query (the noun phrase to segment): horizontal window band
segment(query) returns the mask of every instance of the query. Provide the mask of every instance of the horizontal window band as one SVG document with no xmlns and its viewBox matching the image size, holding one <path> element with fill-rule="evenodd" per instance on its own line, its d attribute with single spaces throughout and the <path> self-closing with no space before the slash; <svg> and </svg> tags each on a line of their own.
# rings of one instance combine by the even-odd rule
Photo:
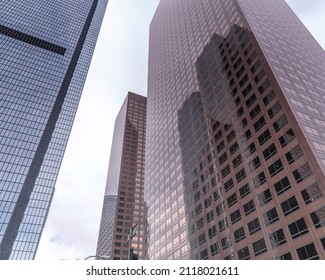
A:
<svg viewBox="0 0 325 280">
<path fill-rule="evenodd" d="M 60 55 L 64 55 L 65 54 L 66 48 L 64 48 L 55 44 L 46 41 L 27 34 L 2 25 L 0 25 L 0 34 L 13 38 L 18 40 L 35 46 L 52 52 Z"/>
</svg>

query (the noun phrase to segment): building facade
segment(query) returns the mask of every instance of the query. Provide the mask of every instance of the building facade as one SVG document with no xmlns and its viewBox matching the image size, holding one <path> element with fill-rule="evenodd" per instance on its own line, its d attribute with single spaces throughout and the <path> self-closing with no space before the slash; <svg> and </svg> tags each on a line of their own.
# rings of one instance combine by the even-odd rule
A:
<svg viewBox="0 0 325 280">
<path fill-rule="evenodd" d="M 148 259 L 325 259 L 324 133 L 324 125 L 325 61 L 324 51 L 284 1 L 249 0 L 179 1 L 161 0 L 150 27 L 147 145 L 145 197 L 148 207 Z"/>
<path fill-rule="evenodd" d="M 119 260 L 128 259 L 129 246 L 128 241 L 128 235 L 130 230 L 136 225 L 136 234 L 132 240 L 131 246 L 139 257 L 139 259 L 143 259 L 145 255 L 146 218 L 147 207 L 144 198 L 144 176 L 145 156 L 146 134 L 146 110 L 147 98 L 130 92 L 129 92 L 124 102 L 116 119 L 113 138 L 106 187 L 103 207 L 96 254 L 98 256 L 105 255 L 114 260 Z M 114 198 L 115 202 L 108 203 Z"/>
<path fill-rule="evenodd" d="M 0 36 L 1 51 L 0 56 L 0 199 L 0 259 L 34 259 L 40 238 L 48 213 L 54 190 L 55 183 L 85 80 L 99 31 L 108 0 L 68 1 L 59 0 L 54 2 L 28 0 L 23 2 L 15 1 L 1 3 Z"/>
</svg>

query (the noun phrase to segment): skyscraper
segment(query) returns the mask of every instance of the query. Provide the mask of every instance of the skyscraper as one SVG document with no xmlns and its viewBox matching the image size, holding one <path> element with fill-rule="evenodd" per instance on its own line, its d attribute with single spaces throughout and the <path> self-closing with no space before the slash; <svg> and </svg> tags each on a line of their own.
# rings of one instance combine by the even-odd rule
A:
<svg viewBox="0 0 325 280">
<path fill-rule="evenodd" d="M 250 0 L 161 0 L 150 27 L 146 169 L 145 198 L 148 206 L 149 240 L 148 258 L 155 259 L 325 259 L 325 234 L 324 157 L 325 109 L 323 105 L 325 89 L 325 58 L 324 51 L 284 1 Z"/>
<path fill-rule="evenodd" d="M 47 217 L 54 190 L 55 183 L 87 73 L 107 3 L 107 0 L 81 1 L 17 1 L 1 1 L 0 38 L 1 49 L 0 58 L 0 203 L 0 259 L 34 259 L 40 237 Z"/>
<path fill-rule="evenodd" d="M 137 233 L 132 240 L 132 247 L 141 260 L 145 255 L 145 248 L 144 243 L 146 228 L 146 204 L 144 200 L 144 176 L 146 133 L 146 108 L 147 98 L 131 92 L 129 92 L 124 102 L 116 119 L 110 158 L 106 187 L 100 227 L 96 255 L 109 255 L 111 259 L 128 259 L 128 233 L 135 225 Z"/>
</svg>

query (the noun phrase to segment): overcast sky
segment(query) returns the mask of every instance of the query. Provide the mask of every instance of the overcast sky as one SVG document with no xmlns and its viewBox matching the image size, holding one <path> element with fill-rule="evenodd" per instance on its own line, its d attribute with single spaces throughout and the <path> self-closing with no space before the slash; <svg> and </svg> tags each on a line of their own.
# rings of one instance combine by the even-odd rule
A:
<svg viewBox="0 0 325 280">
<path fill-rule="evenodd" d="M 151 19 L 158 4 L 159 0 L 109 0 L 106 13 L 76 117 L 56 186 L 56 190 L 48 219 L 41 240 L 36 258 L 37 260 L 48 259 L 82 259 L 95 254 L 104 192 L 114 123 L 115 119 L 128 91 L 132 91 L 146 96 L 147 80 L 148 33 Z M 325 44 L 325 0 L 287 0 L 288 3 L 324 48 Z"/>
</svg>

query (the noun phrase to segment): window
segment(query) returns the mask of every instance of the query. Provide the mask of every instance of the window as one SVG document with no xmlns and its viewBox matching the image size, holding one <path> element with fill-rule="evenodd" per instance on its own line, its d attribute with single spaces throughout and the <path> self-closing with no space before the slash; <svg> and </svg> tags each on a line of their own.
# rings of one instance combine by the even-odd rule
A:
<svg viewBox="0 0 325 280">
<path fill-rule="evenodd" d="M 200 214 L 202 211 L 202 206 L 200 203 L 195 209 L 195 211 L 196 215 Z"/>
<path fill-rule="evenodd" d="M 243 128 L 246 127 L 248 123 L 246 118 L 245 118 L 240 122 L 240 126 Z"/>
<path fill-rule="evenodd" d="M 214 238 L 212 237 L 216 236 L 217 230 L 216 231 L 216 227 L 214 224 L 212 227 L 208 229 L 209 239 Z"/>
<path fill-rule="evenodd" d="M 292 196 L 292 197 L 282 203 L 281 204 L 282 209 L 284 216 L 286 216 L 290 214 L 299 209 L 299 206 L 295 197 L 296 196 Z"/>
<path fill-rule="evenodd" d="M 237 97 L 234 103 L 235 103 L 235 106 L 238 106 L 240 103 L 240 97 Z"/>
<path fill-rule="evenodd" d="M 266 225 L 267 226 L 272 224 L 279 220 L 278 214 L 277 213 L 276 208 L 272 208 L 272 209 L 263 214 L 264 221 Z"/>
<path fill-rule="evenodd" d="M 299 183 L 305 179 L 312 175 L 312 172 L 307 162 L 300 167 L 294 171 L 293 170 L 293 174 L 297 183 Z"/>
<path fill-rule="evenodd" d="M 200 191 L 198 192 L 194 195 L 194 202 L 198 201 L 200 198 Z"/>
<path fill-rule="evenodd" d="M 199 245 L 200 245 L 206 242 L 206 240 L 205 233 L 202 233 L 202 234 L 198 236 L 198 241 Z"/>
<path fill-rule="evenodd" d="M 260 205 L 262 206 L 266 204 L 268 202 L 272 200 L 272 196 L 270 190 L 268 189 L 263 192 L 259 194 L 258 195 L 258 200 Z"/>
<path fill-rule="evenodd" d="M 233 224 L 234 224 L 238 221 L 241 220 L 241 214 L 239 209 L 237 209 L 237 210 L 230 214 L 231 222 Z"/>
<path fill-rule="evenodd" d="M 228 158 L 227 153 L 224 153 L 220 158 L 219 156 L 219 162 L 221 166 Z"/>
<path fill-rule="evenodd" d="M 284 233 L 282 229 L 280 229 L 270 234 L 269 235 L 270 240 L 272 245 L 272 248 L 276 248 L 280 246 L 281 245 L 286 243 L 286 239 Z"/>
<path fill-rule="evenodd" d="M 236 174 L 236 178 L 237 182 L 238 183 L 243 180 L 246 176 L 246 172 L 244 168 L 242 169 Z"/>
<path fill-rule="evenodd" d="M 272 89 L 263 99 L 264 105 L 267 106 L 275 97 L 275 93 Z"/>
<path fill-rule="evenodd" d="M 229 130 L 232 126 L 232 124 L 225 124 L 224 127 L 225 131 Z"/>
<path fill-rule="evenodd" d="M 276 132 L 278 131 L 288 123 L 288 120 L 285 114 L 283 114 L 277 121 L 273 123 L 273 126 Z"/>
<path fill-rule="evenodd" d="M 263 151 L 263 155 L 265 159 L 266 160 L 270 159 L 273 155 L 277 153 L 277 152 L 276 148 L 274 144 L 271 144 L 270 146 Z"/>
<path fill-rule="evenodd" d="M 287 253 L 275 258 L 277 260 L 292 260 L 292 256 L 290 252 Z"/>
<path fill-rule="evenodd" d="M 229 83 L 229 88 L 231 88 L 234 84 L 234 79 L 231 79 Z M 228 76 L 229 76 L 229 75 L 228 74 Z"/>
<path fill-rule="evenodd" d="M 210 245 L 210 249 L 211 255 L 212 256 L 216 255 L 219 251 L 219 247 L 218 243 L 213 243 L 215 244 Z"/>
<path fill-rule="evenodd" d="M 220 198 L 220 189 L 217 190 L 213 193 L 214 197 L 214 199 L 215 201 Z"/>
<path fill-rule="evenodd" d="M 298 159 L 303 155 L 303 152 L 301 148 L 300 149 L 300 145 L 298 145 L 296 146 L 287 153 L 285 155 L 287 159 L 289 164 L 293 163 L 294 162 Z"/>
<path fill-rule="evenodd" d="M 246 74 L 239 82 L 240 87 L 243 87 L 248 80 L 248 75 Z"/>
<path fill-rule="evenodd" d="M 196 225 L 197 223 L 197 229 L 199 229 L 203 227 L 204 225 L 204 220 L 205 219 L 201 218 L 197 221 Z"/>
<path fill-rule="evenodd" d="M 214 216 L 214 213 L 212 209 L 211 211 L 209 211 L 206 215 L 207 219 L 207 223 L 208 223 L 213 220 Z"/>
<path fill-rule="evenodd" d="M 254 142 L 250 144 L 245 150 L 245 154 L 247 157 L 251 155 L 256 151 L 256 147 L 254 143 Z"/>
<path fill-rule="evenodd" d="M 254 78 L 256 84 L 258 84 L 265 75 L 265 72 L 263 68 Z"/>
<path fill-rule="evenodd" d="M 285 177 L 282 179 L 274 185 L 275 190 L 277 194 L 278 195 L 279 195 L 290 189 L 291 187 L 290 183 L 287 177 Z"/>
<path fill-rule="evenodd" d="M 250 259 L 250 255 L 248 247 L 247 246 L 243 248 L 239 250 L 238 250 L 237 254 L 238 252 L 238 259 L 241 260 L 246 260 Z"/>
<path fill-rule="evenodd" d="M 231 154 L 232 156 L 239 148 L 239 146 L 237 142 L 235 142 L 232 146 L 231 145 L 229 149 Z"/>
<path fill-rule="evenodd" d="M 247 108 L 249 108 L 256 100 L 257 99 L 255 94 L 253 94 L 247 99 L 246 104 Z"/>
<path fill-rule="evenodd" d="M 222 131 L 221 130 L 219 131 L 215 134 L 215 141 L 218 141 L 222 136 Z"/>
<path fill-rule="evenodd" d="M 269 80 L 267 78 L 261 85 L 258 89 L 260 94 L 262 95 L 271 84 Z"/>
<path fill-rule="evenodd" d="M 230 167 L 228 164 L 226 167 L 221 170 L 221 173 L 223 178 L 227 176 L 230 172 Z"/>
<path fill-rule="evenodd" d="M 245 215 L 247 216 L 248 215 L 254 211 L 255 211 L 255 205 L 254 200 L 250 200 L 249 202 L 243 205 Z"/>
<path fill-rule="evenodd" d="M 249 113 L 252 120 L 253 119 L 256 117 L 256 116 L 261 110 L 260 106 L 258 105 L 256 106 L 255 106 L 253 110 Z"/>
<path fill-rule="evenodd" d="M 265 124 L 266 122 L 264 117 L 263 116 L 256 122 L 255 122 L 253 126 L 254 126 L 255 132 L 259 131 Z"/>
<path fill-rule="evenodd" d="M 295 138 L 295 136 L 292 130 L 293 129 L 289 129 L 284 135 L 279 138 L 280 143 L 282 147 L 286 146 L 289 143 Z"/>
<path fill-rule="evenodd" d="M 230 179 L 224 184 L 225 192 L 229 191 L 234 185 L 233 180 L 232 178 Z"/>
<path fill-rule="evenodd" d="M 237 69 L 242 62 L 242 59 L 240 58 L 234 63 L 234 66 L 233 64 L 235 71 Z"/>
<path fill-rule="evenodd" d="M 209 207 L 211 204 L 211 196 L 207 198 L 206 198 L 204 202 L 204 204 L 205 208 Z"/>
<path fill-rule="evenodd" d="M 205 249 L 204 250 L 200 252 L 200 258 L 201 260 L 205 260 L 208 259 L 208 251 L 209 250 Z"/>
<path fill-rule="evenodd" d="M 311 217 L 314 224 L 315 228 L 320 228 L 325 226 L 325 207 L 323 207 L 310 214 Z"/>
<path fill-rule="evenodd" d="M 276 163 L 271 164 L 268 168 L 271 178 L 272 177 L 279 173 L 279 172 L 283 170 L 283 166 L 281 161 L 280 159 L 275 162 Z"/>
<path fill-rule="evenodd" d="M 258 59 L 257 61 L 251 68 L 251 72 L 253 75 L 260 66 L 261 66 L 261 63 Z"/>
<path fill-rule="evenodd" d="M 230 245 L 230 241 L 228 237 L 227 236 L 221 239 L 222 247 L 223 250 L 229 247 Z"/>
<path fill-rule="evenodd" d="M 313 184 L 305 189 L 306 190 L 301 191 L 301 194 L 303 198 L 306 205 L 314 201 L 323 196 L 323 194 L 319 187 L 317 183 L 315 183 Z"/>
<path fill-rule="evenodd" d="M 225 146 L 225 144 L 223 140 L 217 147 L 217 152 L 219 153 Z"/>
<path fill-rule="evenodd" d="M 216 211 L 217 215 L 219 215 L 224 212 L 224 207 L 223 203 L 220 204 L 216 206 Z"/>
<path fill-rule="evenodd" d="M 253 220 L 247 224 L 248 226 L 249 232 L 251 235 L 260 230 L 261 230 L 261 228 L 260 223 L 258 218 L 257 218 Z"/>
<path fill-rule="evenodd" d="M 254 51 L 247 60 L 248 64 L 251 64 L 257 55 L 255 51 Z"/>
<path fill-rule="evenodd" d="M 216 186 L 217 185 L 217 181 L 216 177 L 213 177 L 211 180 L 212 187 Z"/>
<path fill-rule="evenodd" d="M 240 197 L 243 198 L 249 194 L 250 192 L 250 188 L 249 184 L 245 184 L 244 186 L 239 189 Z"/>
<path fill-rule="evenodd" d="M 282 108 L 282 107 L 279 101 L 278 101 L 267 111 L 270 118 L 273 118 Z"/>
<path fill-rule="evenodd" d="M 242 136 L 241 140 L 243 144 L 244 143 L 248 141 L 246 140 L 249 140 L 252 136 L 252 134 L 249 128 Z"/>
<path fill-rule="evenodd" d="M 252 172 L 260 166 L 261 164 L 259 157 L 258 156 L 255 158 L 250 162 L 249 161 L 249 166 L 250 172 Z"/>
<path fill-rule="evenodd" d="M 325 238 L 322 238 L 321 241 L 322 244 L 325 251 Z"/>
<path fill-rule="evenodd" d="M 303 218 L 300 219 L 288 225 L 292 238 L 293 239 L 295 239 L 303 235 L 308 233 L 309 232 L 305 222 Z"/>
<path fill-rule="evenodd" d="M 230 207 L 236 203 L 237 201 L 237 197 L 235 192 L 234 194 L 233 194 L 227 198 L 228 207 Z"/>
<path fill-rule="evenodd" d="M 226 219 L 224 219 L 218 222 L 219 227 L 219 231 L 222 232 L 224 230 L 225 230 L 226 227 L 228 227 L 228 224 Z"/>
<path fill-rule="evenodd" d="M 267 251 L 266 244 L 264 238 L 261 239 L 253 243 L 253 248 L 255 256 L 261 255 L 262 254 Z"/>
<path fill-rule="evenodd" d="M 214 131 L 220 126 L 220 122 L 217 122 L 213 124 L 213 131 Z"/>
<path fill-rule="evenodd" d="M 236 168 L 241 162 L 242 164 L 242 157 L 240 153 L 232 162 L 233 163 L 233 167 Z"/>
<path fill-rule="evenodd" d="M 258 138 L 258 140 L 261 147 L 267 140 L 271 138 L 271 135 L 269 130 L 268 129 L 262 133 Z"/>
<path fill-rule="evenodd" d="M 259 187 L 266 182 L 266 180 L 264 172 L 261 172 L 260 174 L 253 178 L 254 188 L 258 188 Z"/>
<path fill-rule="evenodd" d="M 231 60 L 234 61 L 237 57 L 239 53 L 237 49 L 236 52 L 231 56 Z"/>
<path fill-rule="evenodd" d="M 233 129 L 227 136 L 227 139 L 228 143 L 233 139 L 234 139 L 236 135 Z"/>
<path fill-rule="evenodd" d="M 234 238 L 236 243 L 237 243 L 242 240 L 245 239 L 245 232 L 243 227 L 239 228 L 239 229 L 234 231 Z"/>
<path fill-rule="evenodd" d="M 236 114 L 238 118 L 239 117 L 244 113 L 244 111 L 243 107 L 240 107 L 237 112 Z"/>
<path fill-rule="evenodd" d="M 243 66 L 237 71 L 236 76 L 238 79 L 245 71 L 245 67 Z"/>
<path fill-rule="evenodd" d="M 244 90 L 242 92 L 243 96 L 245 97 L 251 92 L 253 88 L 251 84 L 248 84 Z"/>
<path fill-rule="evenodd" d="M 297 252 L 300 260 L 314 260 L 319 259 L 319 257 L 316 249 L 313 243 L 311 243 L 309 244 L 304 246 L 297 249 Z"/>
</svg>

